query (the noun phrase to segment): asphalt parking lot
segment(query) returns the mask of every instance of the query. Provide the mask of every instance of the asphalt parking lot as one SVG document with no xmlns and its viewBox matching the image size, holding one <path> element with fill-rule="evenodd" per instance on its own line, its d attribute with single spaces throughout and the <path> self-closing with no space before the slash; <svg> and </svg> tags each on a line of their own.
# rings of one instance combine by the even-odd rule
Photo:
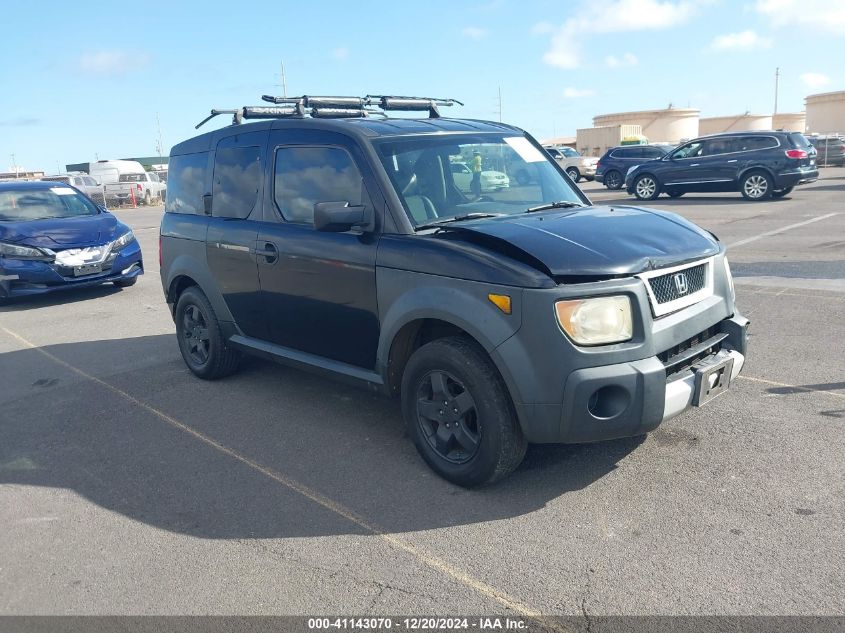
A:
<svg viewBox="0 0 845 633">
<path fill-rule="evenodd" d="M 398 403 L 277 365 L 251 360 L 237 376 L 213 383 L 196 380 L 182 363 L 158 278 L 157 242 L 161 208 L 116 211 L 135 230 L 145 254 L 146 274 L 132 289 L 105 287 L 0 306 L 0 614 L 565 614 L 589 617 L 605 614 L 842 614 L 845 610 L 845 352 L 845 169 L 828 168 L 820 180 L 780 200 L 750 204 L 734 193 L 655 200 L 650 206 L 675 210 L 717 234 L 728 245 L 741 309 L 752 321 L 748 365 L 729 393 L 664 425 L 647 437 L 588 445 L 532 447 L 519 470 L 497 486 L 471 492 L 444 482 L 427 468 L 403 433 Z M 626 195 L 588 182 L 583 189 L 597 202 L 629 201 Z"/>
</svg>

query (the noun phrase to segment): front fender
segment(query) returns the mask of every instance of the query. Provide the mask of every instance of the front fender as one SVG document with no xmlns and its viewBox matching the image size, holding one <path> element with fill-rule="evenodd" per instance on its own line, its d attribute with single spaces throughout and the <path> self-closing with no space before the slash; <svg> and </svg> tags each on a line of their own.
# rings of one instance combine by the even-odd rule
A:
<svg viewBox="0 0 845 633">
<path fill-rule="evenodd" d="M 381 329 L 377 358 L 380 369 L 386 368 L 392 342 L 402 327 L 417 319 L 434 319 L 441 320 L 461 328 L 471 336 L 489 353 L 516 332 L 521 325 L 522 311 L 522 290 L 517 288 L 463 280 L 440 276 L 378 267 L 376 272 Z M 504 294 L 511 297 L 512 313 L 506 315 L 487 298 L 489 293 Z"/>
</svg>

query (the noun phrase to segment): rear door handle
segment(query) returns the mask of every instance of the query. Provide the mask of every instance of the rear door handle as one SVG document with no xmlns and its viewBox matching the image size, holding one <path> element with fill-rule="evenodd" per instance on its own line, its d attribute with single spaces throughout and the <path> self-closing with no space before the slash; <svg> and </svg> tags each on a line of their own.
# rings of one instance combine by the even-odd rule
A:
<svg viewBox="0 0 845 633">
<path fill-rule="evenodd" d="M 731 159 L 733 160 L 728 160 L 727 163 L 736 163 L 738 159 Z"/>
<path fill-rule="evenodd" d="M 277 247 L 272 242 L 264 242 L 261 247 L 256 248 L 254 252 L 257 257 L 263 257 L 267 263 L 272 264 L 278 260 L 278 255 L 279 255 Z"/>
<path fill-rule="evenodd" d="M 693 163 L 695 164 L 691 164 L 690 167 L 695 167 L 699 166 L 699 163 Z"/>
</svg>

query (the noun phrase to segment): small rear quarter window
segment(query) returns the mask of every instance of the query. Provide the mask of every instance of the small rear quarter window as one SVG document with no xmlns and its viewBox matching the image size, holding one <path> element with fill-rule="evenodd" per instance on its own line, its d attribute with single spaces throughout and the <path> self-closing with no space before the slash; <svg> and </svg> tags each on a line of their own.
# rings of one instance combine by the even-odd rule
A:
<svg viewBox="0 0 845 633">
<path fill-rule="evenodd" d="M 169 162 L 169 172 L 165 211 L 169 213 L 200 214 L 204 213 L 202 197 L 204 190 L 208 159 L 207 151 L 199 153 L 171 156 Z"/>
</svg>

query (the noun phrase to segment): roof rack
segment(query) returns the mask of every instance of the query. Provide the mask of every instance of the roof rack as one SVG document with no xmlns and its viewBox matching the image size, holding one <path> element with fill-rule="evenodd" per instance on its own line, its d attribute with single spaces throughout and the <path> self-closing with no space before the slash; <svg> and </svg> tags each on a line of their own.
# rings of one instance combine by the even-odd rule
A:
<svg viewBox="0 0 845 633">
<path fill-rule="evenodd" d="M 240 125 L 244 119 L 304 118 L 308 114 L 313 118 L 363 118 L 373 115 L 387 117 L 386 111 L 427 111 L 429 118 L 440 118 L 439 106 L 465 105 L 456 99 L 379 95 L 368 95 L 364 97 L 336 96 L 322 96 L 280 97 L 263 95 L 262 100 L 276 106 L 246 106 L 234 109 L 212 109 L 210 115 L 194 127 L 197 129 L 216 116 L 223 114 L 233 114 L 232 125 Z"/>
</svg>

